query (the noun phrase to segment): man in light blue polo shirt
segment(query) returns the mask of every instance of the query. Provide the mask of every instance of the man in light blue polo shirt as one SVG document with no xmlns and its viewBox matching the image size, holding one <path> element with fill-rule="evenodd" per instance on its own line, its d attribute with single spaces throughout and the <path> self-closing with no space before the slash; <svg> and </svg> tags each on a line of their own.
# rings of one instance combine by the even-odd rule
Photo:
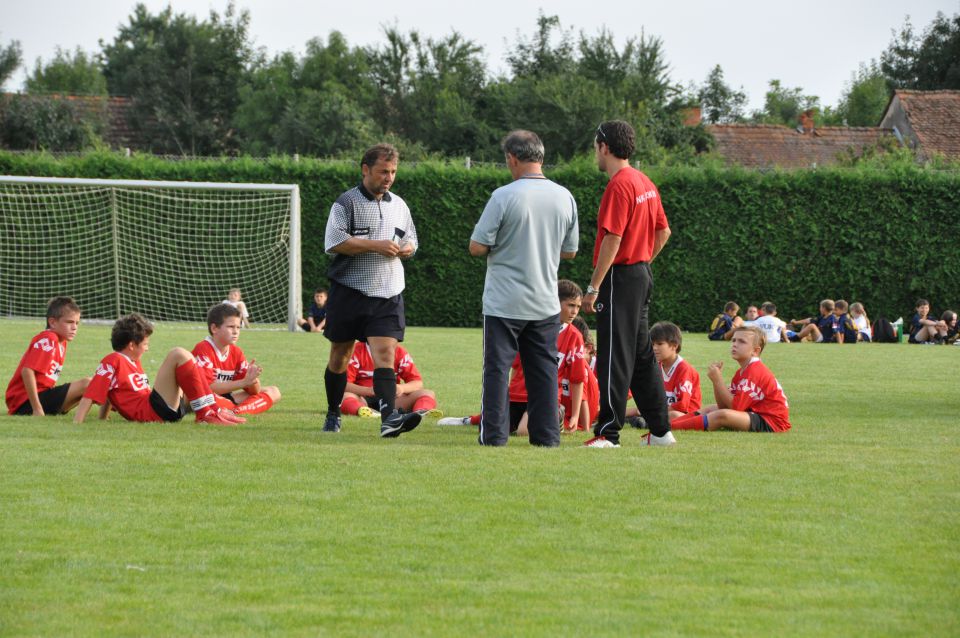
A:
<svg viewBox="0 0 960 638">
<path fill-rule="evenodd" d="M 573 259 L 577 253 L 579 233 L 576 202 L 568 190 L 545 178 L 542 172 L 544 148 L 538 136 L 531 131 L 516 130 L 505 136 L 502 146 L 513 181 L 493 192 L 472 234 L 469 249 L 472 256 L 487 256 L 487 270 L 483 297 L 484 333 L 482 410 L 479 439 L 481 445 L 505 446 L 509 438 L 508 377 L 512 362 L 519 351 L 528 393 L 528 427 L 530 444 L 545 446 L 559 446 L 557 351 L 560 306 L 557 291 L 557 274 L 560 258 Z"/>
</svg>

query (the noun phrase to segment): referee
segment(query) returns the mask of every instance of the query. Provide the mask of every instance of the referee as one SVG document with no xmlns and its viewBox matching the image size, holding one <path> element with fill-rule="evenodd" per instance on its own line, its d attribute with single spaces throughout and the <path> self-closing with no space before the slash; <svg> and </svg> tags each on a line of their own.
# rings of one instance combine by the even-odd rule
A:
<svg viewBox="0 0 960 638">
<path fill-rule="evenodd" d="M 600 124 L 595 135 L 595 150 L 598 168 L 610 177 L 600 203 L 597 235 L 593 259 L 594 270 L 581 305 L 586 313 L 597 313 L 597 373 L 600 391 L 600 410 L 594 438 L 584 444 L 590 447 L 619 447 L 620 434 L 625 418 L 627 391 L 632 391 L 634 399 L 650 430 L 643 443 L 647 445 L 672 445 L 676 441 L 671 431 L 661 373 L 653 353 L 649 335 L 648 308 L 653 288 L 653 279 L 650 264 L 666 243 L 671 233 L 658 190 L 648 176 L 628 165 L 635 148 L 635 132 L 627 122 L 610 121 Z"/>
<path fill-rule="evenodd" d="M 404 338 L 405 320 L 402 292 L 405 286 L 404 271 L 401 260 L 411 257 L 418 247 L 416 230 L 408 207 L 400 197 L 388 192 L 396 177 L 399 156 L 396 148 L 388 144 L 378 144 L 365 151 L 361 163 L 362 181 L 358 186 L 341 194 L 331 208 L 325 231 L 325 251 L 335 256 L 329 268 L 330 285 L 324 334 L 331 343 L 329 360 L 324 377 L 328 406 L 323 432 L 339 432 L 341 428 L 340 408 L 347 381 L 346 371 L 357 339 L 369 345 L 374 362 L 373 386 L 381 415 L 381 437 L 394 438 L 419 426 L 422 416 L 415 412 L 402 414 L 395 409 L 396 385 L 394 362 L 397 344 Z"/>
</svg>

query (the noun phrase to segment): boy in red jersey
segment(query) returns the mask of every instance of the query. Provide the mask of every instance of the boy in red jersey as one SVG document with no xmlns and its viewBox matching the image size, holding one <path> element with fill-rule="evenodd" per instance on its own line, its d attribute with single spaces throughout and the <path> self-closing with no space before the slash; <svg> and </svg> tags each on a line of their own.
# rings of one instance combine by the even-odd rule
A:
<svg viewBox="0 0 960 638">
<path fill-rule="evenodd" d="M 247 361 L 242 350 L 236 345 L 240 334 L 243 312 L 230 304 L 219 304 L 208 310 L 207 321 L 209 336 L 195 346 L 192 352 L 220 406 L 239 414 L 258 414 L 268 410 L 282 397 L 277 386 L 261 387 L 259 379 L 263 369 L 253 360 Z"/>
<path fill-rule="evenodd" d="M 33 415 L 38 416 L 62 414 L 73 408 L 81 398 L 90 381 L 89 377 L 56 386 L 64 363 L 67 343 L 73 340 L 77 333 L 81 311 L 72 298 L 59 295 L 49 302 L 46 315 L 47 328 L 33 338 L 8 385 L 5 397 L 9 415 Z"/>
<path fill-rule="evenodd" d="M 341 407 L 341 413 L 369 417 L 380 417 L 380 413 L 376 410 L 378 404 L 373 385 L 375 364 L 368 343 L 357 341 L 347 369 L 347 383 Z M 425 388 L 422 378 L 411 356 L 402 346 L 398 345 L 395 350 L 394 369 L 397 379 L 395 407 L 406 412 L 417 412 L 422 415 L 443 416 L 438 409 L 434 391 Z"/>
<path fill-rule="evenodd" d="M 673 419 L 698 410 L 701 406 L 700 374 L 678 354 L 682 347 L 682 337 L 679 327 L 670 322 L 658 322 L 651 327 L 650 336 L 653 350 L 661 371 L 668 407 L 669 417 Z"/>
<path fill-rule="evenodd" d="M 700 430 L 711 431 L 722 429 L 757 432 L 785 432 L 791 428 L 787 399 L 780 384 L 772 373 L 759 359 L 765 344 L 765 337 L 761 329 L 754 327 L 743 327 L 735 330 L 731 343 L 731 356 L 740 366 L 728 387 L 724 385 L 722 373 L 723 362 L 716 362 L 710 365 L 708 374 L 713 384 L 717 403 L 706 407 L 702 410 L 671 421 L 672 429 Z"/>
<path fill-rule="evenodd" d="M 133 313 L 117 320 L 112 328 L 111 343 L 115 351 L 102 359 L 79 404 L 74 422 L 82 423 L 94 403 L 100 404 L 99 419 L 106 419 L 112 408 L 127 420 L 142 422 L 177 422 L 186 414 L 186 406 L 182 399 L 185 394 L 196 416 L 197 422 L 221 425 L 235 425 L 246 420 L 219 408 L 204 376 L 187 350 L 178 347 L 170 350 L 159 368 L 154 390 L 150 385 L 141 363 L 141 358 L 149 349 L 149 339 L 154 329 L 143 316 Z"/>
<path fill-rule="evenodd" d="M 587 376 L 584 387 L 584 396 L 581 406 L 580 416 L 577 426 L 578 430 L 588 430 L 596 421 L 599 411 L 599 384 L 594 370 L 595 356 L 595 347 L 589 327 L 582 317 L 576 316 L 571 324 L 579 330 L 584 340 L 584 360 Z"/>
</svg>

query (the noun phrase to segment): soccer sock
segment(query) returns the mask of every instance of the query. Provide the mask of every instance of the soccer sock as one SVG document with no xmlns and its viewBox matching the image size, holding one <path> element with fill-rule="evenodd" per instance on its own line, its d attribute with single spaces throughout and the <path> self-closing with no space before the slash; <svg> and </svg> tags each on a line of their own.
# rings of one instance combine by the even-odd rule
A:
<svg viewBox="0 0 960 638">
<path fill-rule="evenodd" d="M 396 374 L 392 368 L 375 368 L 373 374 L 373 384 L 375 395 L 378 399 L 382 419 L 384 420 L 390 416 L 395 409 L 396 389 Z"/>
<path fill-rule="evenodd" d="M 481 416 L 482 415 L 478 414 L 477 415 L 473 415 L 469 417 L 470 419 L 470 424 L 473 425 L 479 425 L 481 420 Z"/>
<path fill-rule="evenodd" d="M 249 397 L 234 408 L 235 414 L 258 414 L 269 410 L 273 405 L 273 399 L 265 392 L 261 392 Z"/>
<path fill-rule="evenodd" d="M 708 428 L 708 418 L 706 414 L 692 413 L 673 419 L 670 424 L 672 430 L 699 430 L 706 431 Z"/>
<path fill-rule="evenodd" d="M 412 407 L 413 411 L 430 410 L 437 407 L 437 403 L 434 397 L 430 396 L 422 396 L 416 400 Z"/>
<path fill-rule="evenodd" d="M 361 400 L 355 397 L 345 397 L 342 402 L 340 407 L 342 414 L 353 415 L 358 414 L 359 409 L 364 405 Z"/>
<path fill-rule="evenodd" d="M 337 416 L 341 415 L 340 407 L 344 394 L 347 380 L 347 376 L 346 372 L 340 373 L 335 373 L 326 367 L 324 377 L 326 393 L 328 401 L 328 407 L 327 414 Z"/>
<path fill-rule="evenodd" d="M 233 410 L 237 407 L 235 403 L 229 399 L 223 396 L 214 394 L 214 398 L 218 407 L 222 409 Z"/>
<path fill-rule="evenodd" d="M 218 410 L 216 401 L 205 379 L 192 358 L 176 367 L 175 375 L 178 386 L 182 389 L 190 403 L 192 409 L 199 419 L 210 411 Z"/>
</svg>

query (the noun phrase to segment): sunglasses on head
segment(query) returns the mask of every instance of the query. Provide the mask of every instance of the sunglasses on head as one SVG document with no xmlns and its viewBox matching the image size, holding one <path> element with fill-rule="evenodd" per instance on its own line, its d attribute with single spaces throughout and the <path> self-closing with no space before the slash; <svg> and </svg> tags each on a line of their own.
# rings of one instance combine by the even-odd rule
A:
<svg viewBox="0 0 960 638">
<path fill-rule="evenodd" d="M 598 125 L 596 133 L 605 141 L 606 141 L 606 136 L 602 128 L 602 124 Z"/>
</svg>

